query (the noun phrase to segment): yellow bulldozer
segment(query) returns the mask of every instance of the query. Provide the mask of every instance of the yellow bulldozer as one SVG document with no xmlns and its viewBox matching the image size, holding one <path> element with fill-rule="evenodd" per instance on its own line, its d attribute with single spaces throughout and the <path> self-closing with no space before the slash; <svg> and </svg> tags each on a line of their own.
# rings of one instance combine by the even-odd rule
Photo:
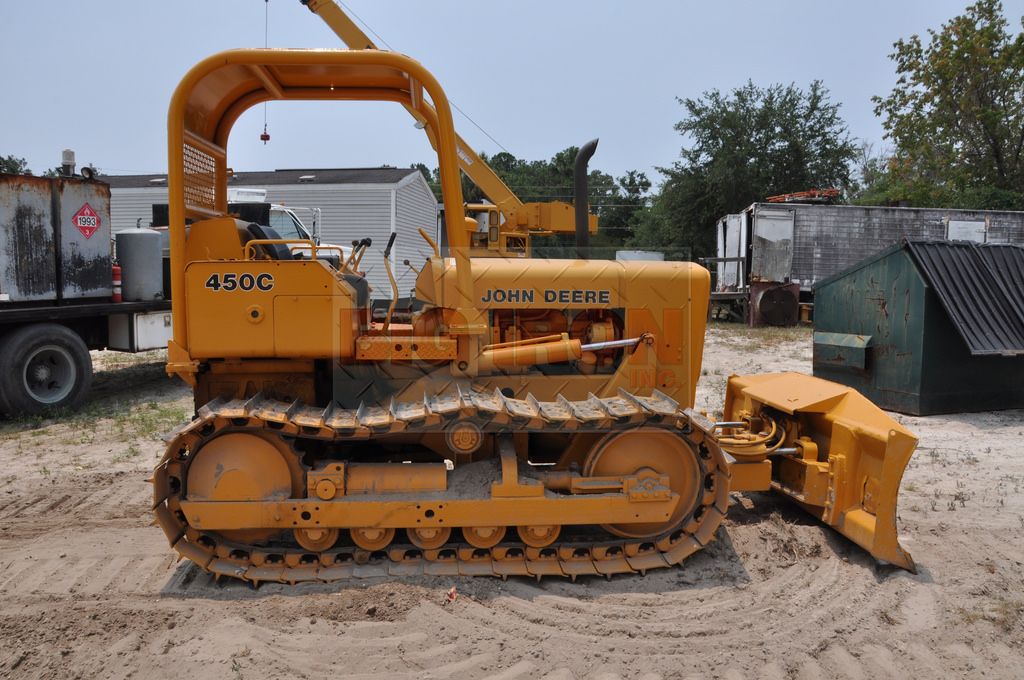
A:
<svg viewBox="0 0 1024 680">
<path fill-rule="evenodd" d="M 389 101 L 404 106 L 422 123 L 437 152 L 445 206 L 462 206 L 458 145 L 448 99 L 433 75 L 409 56 L 375 49 L 238 49 L 212 55 L 191 69 L 173 94 L 168 119 L 170 255 L 174 338 L 169 344 L 167 370 L 193 387 L 197 416 L 168 435 L 169 446 L 153 477 L 155 517 L 173 549 L 211 573 L 256 582 L 329 581 L 367 574 L 607 576 L 675 565 L 713 539 L 735 491 L 773 490 L 788 497 L 883 561 L 913 570 L 913 560 L 897 541 L 895 521 L 899 483 L 917 439 L 852 389 L 794 373 L 730 378 L 721 422 L 691 409 L 700 370 L 710 284 L 709 271 L 690 262 L 474 257 L 471 244 L 479 223 L 450 208 L 444 213 L 448 251 L 442 253 L 424 230 L 434 254 L 417 273 L 415 312 L 409 317 L 371 315 L 369 287 L 358 269 L 368 243 L 341 258 L 293 257 L 288 244 L 265 225 L 247 224 L 227 212 L 227 136 L 243 111 L 269 100 Z M 577 203 L 577 223 L 589 228 L 588 206 Z"/>
</svg>

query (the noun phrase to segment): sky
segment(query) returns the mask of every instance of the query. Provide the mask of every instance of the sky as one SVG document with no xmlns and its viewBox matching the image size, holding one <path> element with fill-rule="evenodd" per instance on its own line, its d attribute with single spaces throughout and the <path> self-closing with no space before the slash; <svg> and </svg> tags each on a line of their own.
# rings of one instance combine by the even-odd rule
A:
<svg viewBox="0 0 1024 680">
<path fill-rule="evenodd" d="M 414 57 L 436 76 L 455 106 L 456 131 L 476 150 L 491 155 L 504 150 L 523 160 L 549 160 L 562 149 L 601 139 L 589 167 L 619 177 L 631 170 L 643 171 L 656 185 L 663 177 L 656 169 L 674 164 L 686 140 L 673 128 L 686 114 L 677 98 L 697 98 L 714 89 L 725 94 L 752 81 L 757 87 L 792 84 L 806 91 L 813 80 L 822 80 L 854 140 L 871 144 L 876 154 L 888 145 L 870 97 L 888 95 L 896 83 L 892 43 L 934 29 L 965 11 L 971 0 L 700 0 L 523 0 L 500 2 L 493 0 L 344 0 L 341 4 L 377 44 Z M 187 71 L 203 58 L 223 50 L 245 47 L 344 47 L 326 24 L 295 0 L 177 0 L 159 3 L 114 1 L 0 2 L 4 67 L 0 69 L 0 156 L 22 157 L 37 175 L 60 164 L 62 149 L 74 149 L 79 168 L 90 164 L 104 174 L 166 174 L 166 115 L 171 93 Z M 274 102 L 250 110 L 236 123 L 228 144 L 228 165 L 238 171 L 425 165 L 436 168 L 436 156 L 407 113 L 396 104 Z M 1019 32 L 1024 0 L 1003 0 L 1011 31 Z M 260 142 L 265 122 L 270 142 Z"/>
</svg>

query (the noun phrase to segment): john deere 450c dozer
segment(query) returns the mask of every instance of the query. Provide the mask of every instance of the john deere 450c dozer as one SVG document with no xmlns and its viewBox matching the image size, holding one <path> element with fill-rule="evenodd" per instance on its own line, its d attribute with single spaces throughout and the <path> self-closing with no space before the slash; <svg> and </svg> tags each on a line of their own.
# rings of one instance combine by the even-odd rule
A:
<svg viewBox="0 0 1024 680">
<path fill-rule="evenodd" d="M 333 580 L 364 574 L 610 575 L 675 565 L 711 540 L 728 508 L 730 491 L 775 490 L 885 561 L 913 570 L 913 561 L 897 542 L 895 518 L 899 482 L 917 439 L 870 403 L 845 387 L 796 373 L 730 378 L 722 423 L 691 410 L 701 365 L 710 273 L 693 263 L 472 257 L 467 219 L 451 207 L 463 205 L 456 142 L 448 99 L 432 75 L 409 57 L 387 51 L 245 49 L 220 53 L 195 65 L 174 93 L 169 114 L 169 191 L 174 335 L 167 369 L 194 387 L 197 418 L 169 435 L 169 446 L 153 477 L 156 519 L 175 550 L 209 572 L 255 581 Z M 269 100 L 367 100 L 401 103 L 422 123 L 437 151 L 450 253 L 431 256 L 417 275 L 416 296 L 422 307 L 403 323 L 372 319 L 367 283 L 358 270 L 366 242 L 336 268 L 325 258 L 295 259 L 272 232 L 227 216 L 227 147 L 231 126 L 245 110 Z"/>
</svg>

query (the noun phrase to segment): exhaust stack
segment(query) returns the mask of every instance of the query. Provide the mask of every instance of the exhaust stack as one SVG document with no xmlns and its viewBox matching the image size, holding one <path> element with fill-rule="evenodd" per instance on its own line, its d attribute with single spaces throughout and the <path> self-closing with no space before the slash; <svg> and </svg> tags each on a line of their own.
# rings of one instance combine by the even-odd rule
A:
<svg viewBox="0 0 1024 680">
<path fill-rule="evenodd" d="M 595 139 L 583 145 L 578 152 L 575 160 L 574 173 L 575 232 L 577 257 L 581 259 L 589 259 L 589 212 L 588 189 L 588 163 L 596 150 L 599 140 Z"/>
</svg>

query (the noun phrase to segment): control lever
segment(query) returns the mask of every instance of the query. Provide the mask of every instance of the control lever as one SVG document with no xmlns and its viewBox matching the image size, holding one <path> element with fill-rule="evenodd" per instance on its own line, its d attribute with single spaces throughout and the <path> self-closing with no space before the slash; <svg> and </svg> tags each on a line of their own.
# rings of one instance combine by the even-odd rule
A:
<svg viewBox="0 0 1024 680">
<path fill-rule="evenodd" d="M 382 332 L 387 332 L 392 316 L 397 305 L 399 294 L 396 281 L 390 266 L 389 257 L 394 243 L 397 236 L 397 232 L 392 232 L 387 245 L 384 251 L 384 263 L 390 282 L 393 294 L 392 300 L 382 327 Z"/>
<path fill-rule="evenodd" d="M 365 238 L 361 240 L 352 242 L 353 246 L 353 268 L 357 268 L 363 256 L 367 250 L 372 244 L 372 239 L 368 238 Z"/>
</svg>

